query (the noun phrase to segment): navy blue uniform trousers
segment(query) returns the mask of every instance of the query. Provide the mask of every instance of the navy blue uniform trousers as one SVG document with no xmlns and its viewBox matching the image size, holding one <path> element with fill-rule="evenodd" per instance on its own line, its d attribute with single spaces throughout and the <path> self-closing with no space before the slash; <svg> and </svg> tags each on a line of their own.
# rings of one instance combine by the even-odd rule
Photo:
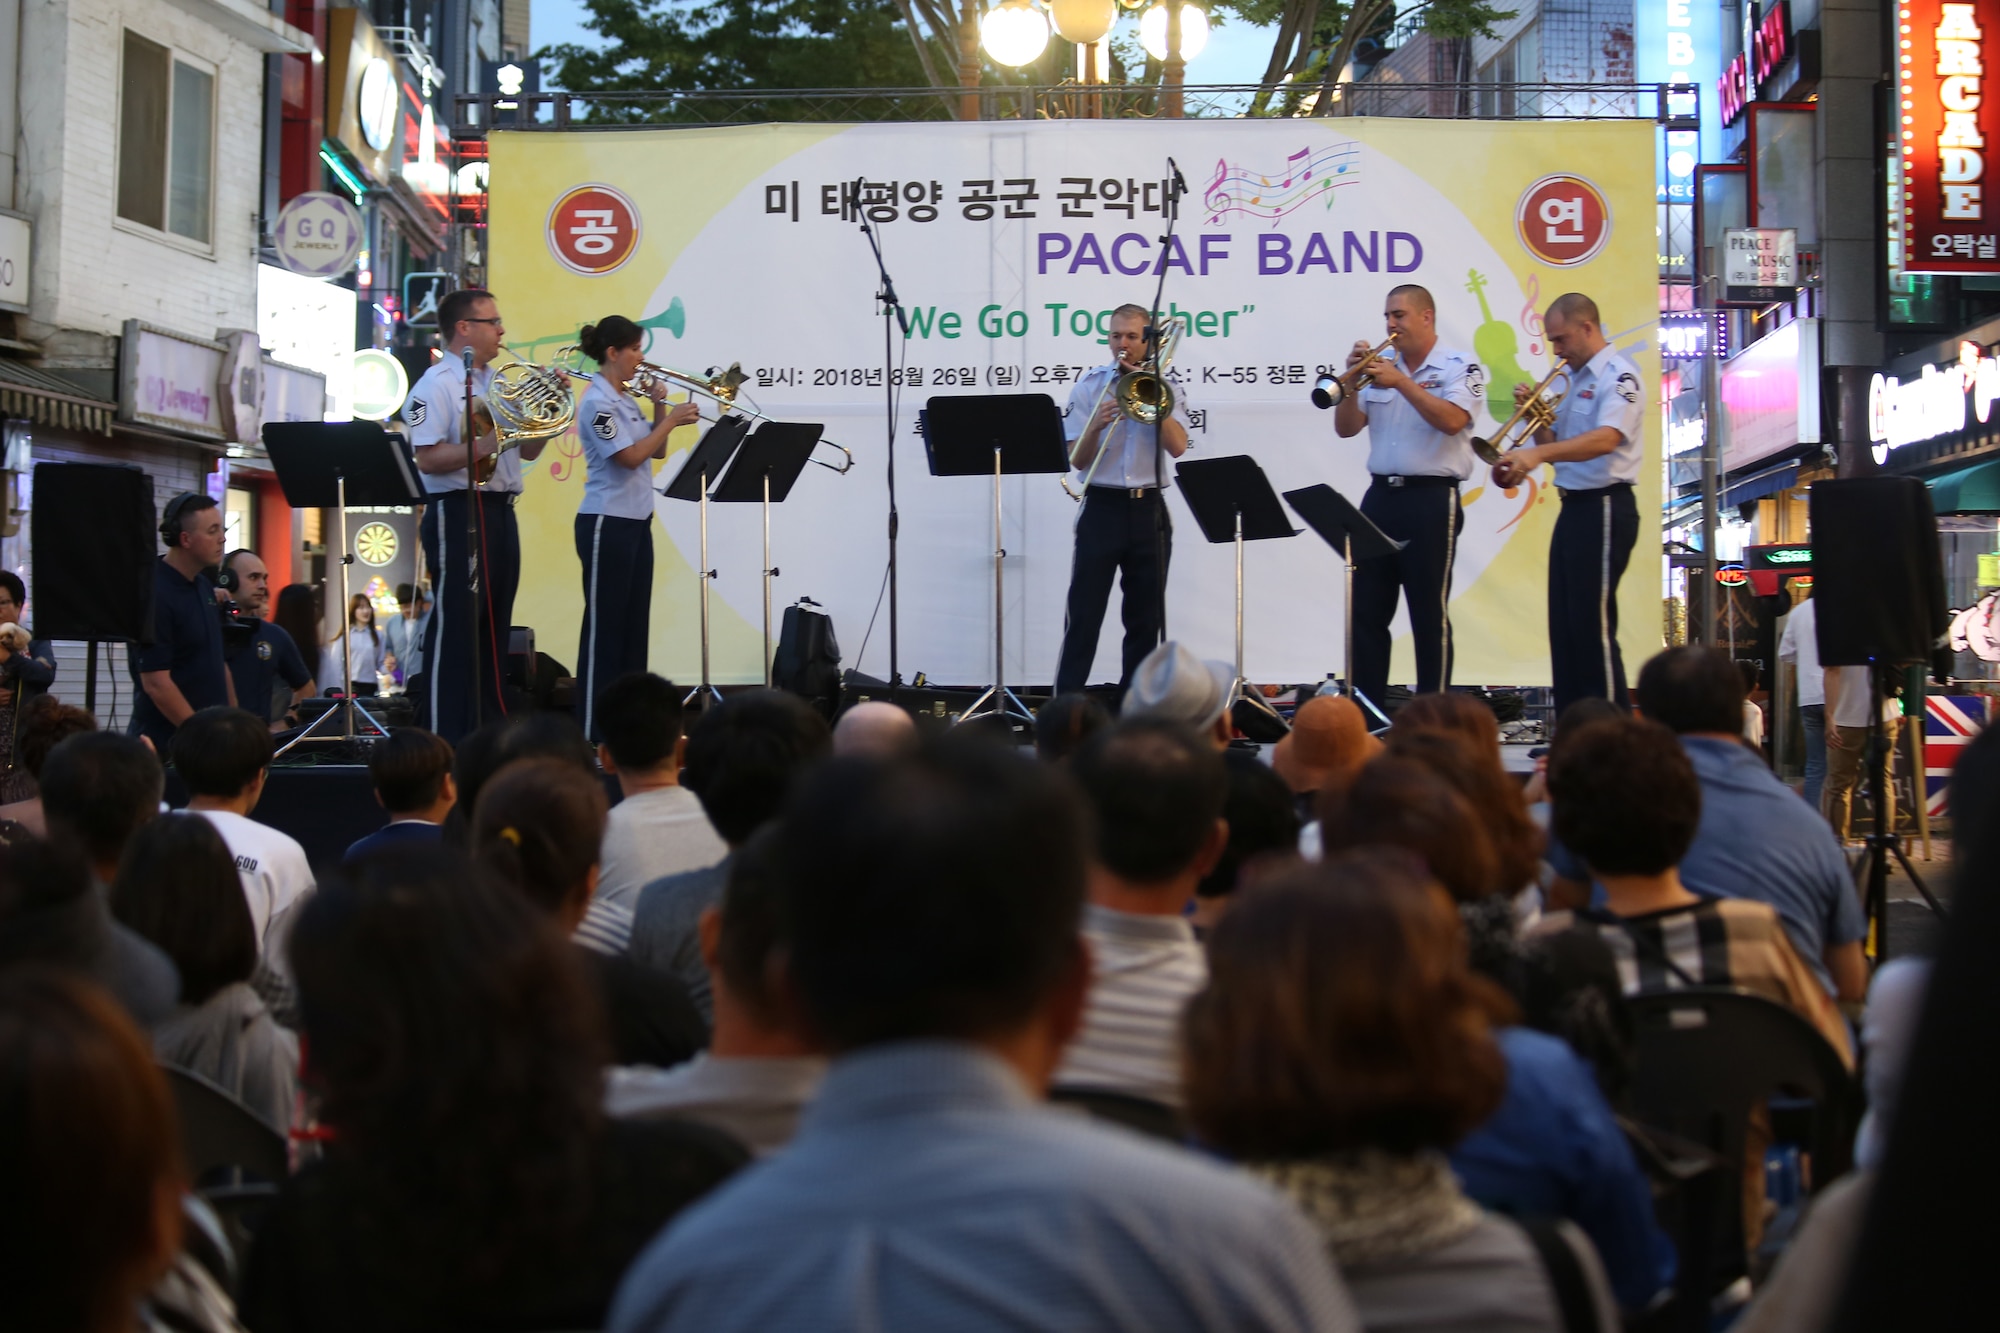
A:
<svg viewBox="0 0 2000 1333">
<path fill-rule="evenodd" d="M 1407 602 L 1415 656 L 1417 693 L 1438 692 L 1447 687 L 1451 678 L 1452 646 L 1448 604 L 1457 537 L 1463 526 L 1457 479 L 1446 477 L 1407 477 L 1397 486 L 1378 476 L 1364 495 L 1360 510 L 1390 538 L 1408 543 L 1399 553 L 1357 563 L 1354 573 L 1354 661 L 1350 668 L 1355 688 L 1380 706 L 1387 690 L 1392 648 L 1391 626 L 1400 594 Z"/>
<path fill-rule="evenodd" d="M 520 572 L 520 542 L 510 494 L 480 493 L 483 534 L 468 534 L 466 491 L 451 491 L 429 497 L 418 531 L 436 596 L 423 648 L 427 680 L 422 696 L 429 727 L 455 745 L 473 730 L 474 700 L 470 679 L 471 663 L 468 618 L 476 619 L 479 661 L 478 682 L 481 721 L 490 722 L 502 717 L 501 675 L 505 663 Z M 476 599 L 470 592 L 475 563 L 482 580 Z M 482 549 L 470 550 L 476 540 Z"/>
<path fill-rule="evenodd" d="M 1171 523 L 1161 491 L 1150 487 L 1137 497 L 1124 488 L 1090 486 L 1077 521 L 1065 630 L 1054 689 L 1060 694 L 1084 688 L 1097 647 L 1114 577 L 1120 581 L 1124 635 L 1120 688 L 1127 684 L 1140 661 L 1159 643 L 1163 630 L 1162 598 L 1171 544 Z"/>
<path fill-rule="evenodd" d="M 575 521 L 575 544 L 582 568 L 584 609 L 576 671 L 584 731 L 593 742 L 600 741 L 595 705 L 604 688 L 624 674 L 643 671 L 647 668 L 650 606 L 654 564 L 652 520 L 579 513 Z"/>
<path fill-rule="evenodd" d="M 1639 517 L 1632 485 L 1623 483 L 1597 489 L 1564 491 L 1551 543 L 1548 582 L 1548 617 L 1555 716 L 1577 699 L 1595 696 L 1628 706 L 1626 674 L 1617 640 L 1618 618 L 1616 592 L 1636 541 Z"/>
</svg>

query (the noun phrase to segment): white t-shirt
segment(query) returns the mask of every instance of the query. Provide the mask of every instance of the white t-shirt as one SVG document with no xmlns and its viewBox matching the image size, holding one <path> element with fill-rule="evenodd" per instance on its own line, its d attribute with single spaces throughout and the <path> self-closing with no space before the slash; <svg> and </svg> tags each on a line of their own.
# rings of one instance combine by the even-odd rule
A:
<svg viewBox="0 0 2000 1333">
<path fill-rule="evenodd" d="M 728 855 L 728 847 L 711 825 L 696 794 L 678 785 L 632 794 L 611 809 L 602 846 L 598 900 L 636 910 L 640 890 L 655 879 L 715 865 Z"/>
<path fill-rule="evenodd" d="M 1831 725 L 1862 728 L 1869 726 L 1871 686 L 1869 668 L 1865 666 L 1844 666 L 1826 668 L 1827 677 L 1840 673 L 1839 697 L 1826 720 Z"/>
<path fill-rule="evenodd" d="M 1796 662 L 1798 701 L 1800 707 L 1824 705 L 1824 683 L 1817 648 L 1815 601 L 1808 599 L 1798 605 L 1788 614 L 1779 647 L 1780 660 Z"/>
<path fill-rule="evenodd" d="M 190 811 L 204 816 L 217 828 L 236 863 L 264 960 L 282 974 L 289 975 L 282 946 L 297 906 L 317 886 L 303 847 L 287 834 L 243 816 L 224 811 Z"/>
</svg>

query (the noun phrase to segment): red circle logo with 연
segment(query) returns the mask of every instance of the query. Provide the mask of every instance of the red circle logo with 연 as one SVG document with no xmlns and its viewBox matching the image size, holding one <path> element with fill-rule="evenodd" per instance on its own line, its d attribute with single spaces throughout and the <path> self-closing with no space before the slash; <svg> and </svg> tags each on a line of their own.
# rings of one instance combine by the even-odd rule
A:
<svg viewBox="0 0 2000 1333">
<path fill-rule="evenodd" d="M 1561 268 L 1579 265 L 1595 257 L 1607 243 L 1613 226 L 1610 208 L 1602 193 L 1590 182 L 1574 175 L 1558 174 L 1537 179 L 1521 196 L 1516 211 L 1517 232 L 1525 248 L 1540 262 Z"/>
<path fill-rule="evenodd" d="M 595 183 L 576 187 L 562 196 L 549 212 L 546 230 L 549 252 L 569 270 L 587 276 L 601 276 L 615 271 L 635 253 L 642 231 L 638 209 L 626 195 L 609 186 Z"/>
</svg>

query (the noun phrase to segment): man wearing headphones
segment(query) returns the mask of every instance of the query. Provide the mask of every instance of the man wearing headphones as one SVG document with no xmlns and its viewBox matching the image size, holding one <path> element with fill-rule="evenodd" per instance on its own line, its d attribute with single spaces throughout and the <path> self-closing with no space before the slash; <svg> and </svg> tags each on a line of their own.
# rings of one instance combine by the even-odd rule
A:
<svg viewBox="0 0 2000 1333">
<path fill-rule="evenodd" d="M 129 734 L 144 736 L 162 753 L 181 723 L 202 707 L 238 703 L 224 657 L 222 629 L 214 585 L 204 572 L 220 564 L 225 545 L 223 517 L 215 501 L 203 492 L 182 492 L 167 503 L 159 529 L 167 550 L 155 566 L 154 641 L 150 646 L 129 648 L 130 669 L 137 688 Z"/>
<path fill-rule="evenodd" d="M 300 725 L 296 709 L 301 701 L 316 692 L 314 678 L 289 634 L 269 621 L 271 596 L 267 566 L 255 552 L 241 547 L 228 553 L 222 561 L 223 588 L 235 594 L 241 609 L 241 628 L 234 639 L 225 635 L 225 657 L 240 706 L 267 721 L 275 733 Z M 286 688 L 282 694 L 275 688 L 280 680 Z"/>
</svg>

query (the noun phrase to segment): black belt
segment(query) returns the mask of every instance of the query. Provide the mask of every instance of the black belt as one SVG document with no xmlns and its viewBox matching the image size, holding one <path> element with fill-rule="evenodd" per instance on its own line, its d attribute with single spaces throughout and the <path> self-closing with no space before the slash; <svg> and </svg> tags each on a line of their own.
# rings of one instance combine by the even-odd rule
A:
<svg viewBox="0 0 2000 1333">
<path fill-rule="evenodd" d="M 1557 488 L 1560 498 L 1566 502 L 1573 499 L 1586 500 L 1608 496 L 1620 491 L 1630 491 L 1635 483 L 1629 482 L 1616 482 L 1603 487 L 1590 489 Z"/>
<path fill-rule="evenodd" d="M 1460 479 L 1454 476 L 1382 474 L 1371 474 L 1373 480 L 1392 488 L 1419 487 L 1457 487 L 1460 483 Z"/>
<path fill-rule="evenodd" d="M 1162 489 L 1156 486 L 1121 487 L 1093 484 L 1086 488 L 1088 493 L 1105 497 L 1132 500 L 1144 499 L 1150 496 L 1158 496 Z"/>
</svg>

